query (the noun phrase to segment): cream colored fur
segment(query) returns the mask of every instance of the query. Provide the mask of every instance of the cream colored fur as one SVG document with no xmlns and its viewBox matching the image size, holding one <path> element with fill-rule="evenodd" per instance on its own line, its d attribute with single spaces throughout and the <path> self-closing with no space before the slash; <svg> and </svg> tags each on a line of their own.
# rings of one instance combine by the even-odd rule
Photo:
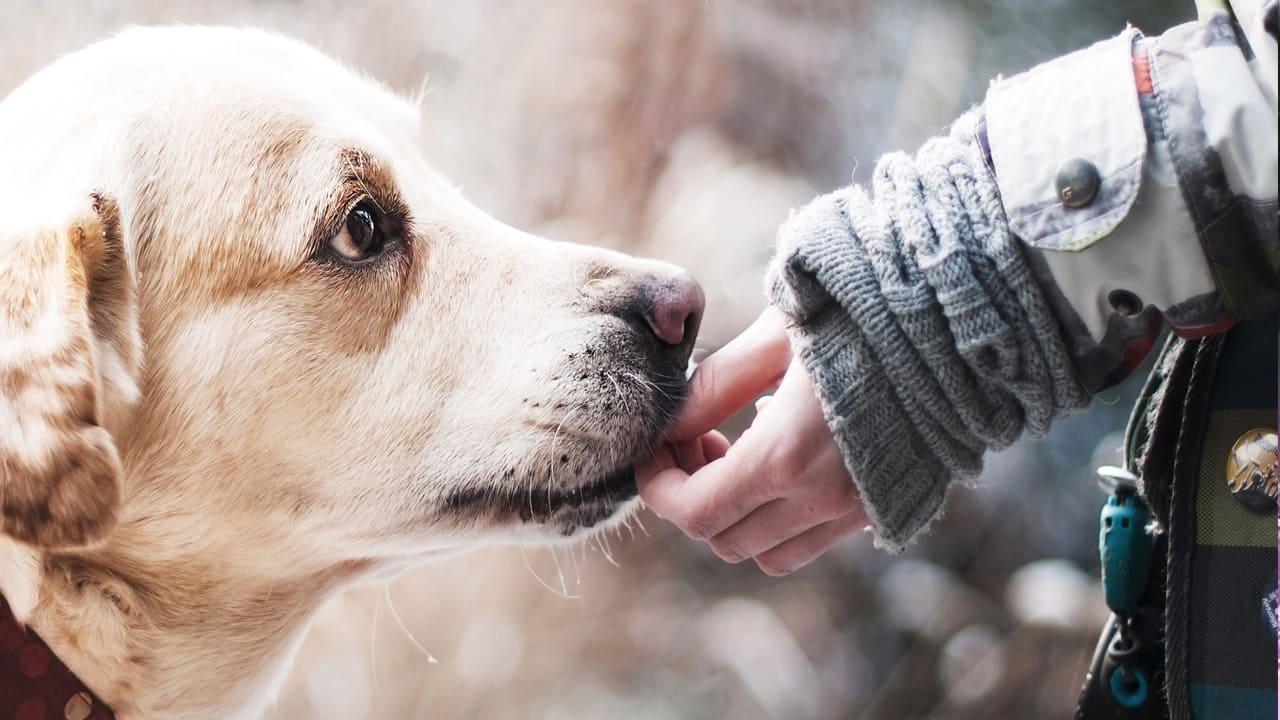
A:
<svg viewBox="0 0 1280 720">
<path fill-rule="evenodd" d="M 315 608 L 344 586 L 483 543 L 572 541 L 628 512 L 630 501 L 571 503 L 562 495 L 622 469 L 651 441 L 670 410 L 612 308 L 643 278 L 675 272 L 664 265 L 527 236 L 484 215 L 433 169 L 421 143 L 431 132 L 414 105 L 296 41 L 259 31 L 193 27 L 132 30 L 67 57 L 37 74 L 0 103 L 0 527 L 0 590 L 16 611 L 122 719 L 256 717 L 275 690 Z M 367 192 L 394 197 L 411 217 L 403 259 L 351 270 L 315 255 L 355 199 Z M 490 497 L 529 494 L 528 512 L 489 502 Z"/>
</svg>

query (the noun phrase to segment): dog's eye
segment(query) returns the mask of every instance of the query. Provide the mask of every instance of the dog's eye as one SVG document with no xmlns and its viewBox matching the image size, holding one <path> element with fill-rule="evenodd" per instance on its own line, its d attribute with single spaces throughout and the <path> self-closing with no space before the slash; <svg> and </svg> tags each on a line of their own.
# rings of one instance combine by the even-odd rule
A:
<svg viewBox="0 0 1280 720">
<path fill-rule="evenodd" d="M 379 221 L 381 214 L 378 208 L 371 201 L 364 201 L 355 206 L 349 213 L 345 220 L 342 228 L 329 242 L 331 248 L 343 259 L 353 262 L 359 262 L 375 257 L 381 253 L 386 242 Z"/>
</svg>

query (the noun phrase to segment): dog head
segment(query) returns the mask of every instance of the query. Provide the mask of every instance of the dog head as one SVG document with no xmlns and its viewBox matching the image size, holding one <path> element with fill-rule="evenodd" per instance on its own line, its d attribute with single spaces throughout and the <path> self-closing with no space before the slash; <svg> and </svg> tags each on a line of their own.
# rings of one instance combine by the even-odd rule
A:
<svg viewBox="0 0 1280 720">
<path fill-rule="evenodd" d="M 353 557 L 410 556 L 485 542 L 537 542 L 576 537 L 625 511 L 635 493 L 630 463 L 654 441 L 679 401 L 703 302 L 697 285 L 675 268 L 602 250 L 547 241 L 507 227 L 474 208 L 432 165 L 417 107 L 300 43 L 264 32 L 205 28 L 135 29 L 63 59 L 33 77 L 0 105 L 0 531 L 38 548 L 67 548 L 99 542 L 117 527 L 142 525 L 187 544 L 274 540 L 330 561 Z"/>
</svg>

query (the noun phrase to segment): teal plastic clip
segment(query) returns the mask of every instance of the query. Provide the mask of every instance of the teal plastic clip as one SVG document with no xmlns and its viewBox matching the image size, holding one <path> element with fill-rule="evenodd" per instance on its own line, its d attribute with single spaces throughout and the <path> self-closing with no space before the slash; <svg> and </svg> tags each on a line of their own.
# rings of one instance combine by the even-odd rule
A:
<svg viewBox="0 0 1280 720">
<path fill-rule="evenodd" d="M 1145 674 L 1140 668 L 1117 667 L 1112 672 L 1109 684 L 1109 688 L 1115 700 L 1123 706 L 1132 709 L 1141 706 L 1147 700 L 1149 684 Z"/>
<path fill-rule="evenodd" d="M 1101 559 L 1103 588 L 1107 606 L 1119 616 L 1132 616 L 1137 613 L 1141 596 L 1147 583 L 1153 539 L 1146 529 L 1150 518 L 1149 512 L 1137 491 L 1137 478 L 1125 469 L 1104 465 L 1097 470 L 1100 485 L 1111 493 L 1102 510 L 1100 520 L 1099 551 Z"/>
</svg>

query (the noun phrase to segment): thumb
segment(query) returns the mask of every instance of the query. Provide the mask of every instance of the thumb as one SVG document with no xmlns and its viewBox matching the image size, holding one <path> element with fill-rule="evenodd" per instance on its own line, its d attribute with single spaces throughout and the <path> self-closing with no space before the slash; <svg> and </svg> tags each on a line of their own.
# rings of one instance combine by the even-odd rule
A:
<svg viewBox="0 0 1280 720">
<path fill-rule="evenodd" d="M 777 384 L 785 373 L 791 359 L 791 352 L 783 314 L 771 307 L 765 310 L 751 326 L 698 366 L 690 381 L 688 396 L 678 416 L 666 434 L 668 439 L 678 442 L 698 437 L 717 427 L 731 415 Z"/>
</svg>

